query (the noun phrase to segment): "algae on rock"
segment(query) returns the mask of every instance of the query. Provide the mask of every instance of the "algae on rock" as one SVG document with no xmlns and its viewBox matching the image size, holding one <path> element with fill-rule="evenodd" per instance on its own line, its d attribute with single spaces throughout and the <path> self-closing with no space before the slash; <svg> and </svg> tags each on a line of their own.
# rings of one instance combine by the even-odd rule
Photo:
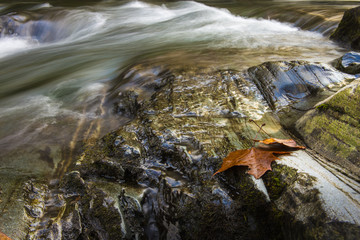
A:
<svg viewBox="0 0 360 240">
<path fill-rule="evenodd" d="M 308 111 L 296 124 L 296 129 L 303 137 L 307 145 L 352 174 L 356 175 L 357 179 L 360 179 L 360 163 L 359 159 L 360 153 L 360 97 L 360 85 L 358 80 L 345 87 L 334 95 L 318 104 L 315 109 Z"/>
<path fill-rule="evenodd" d="M 359 50 L 360 48 L 360 7 L 355 7 L 357 8 L 353 8 L 346 11 L 345 12 L 342 19 L 334 33 L 329 38 L 344 45 L 349 48 L 356 49 L 354 50 Z"/>
</svg>

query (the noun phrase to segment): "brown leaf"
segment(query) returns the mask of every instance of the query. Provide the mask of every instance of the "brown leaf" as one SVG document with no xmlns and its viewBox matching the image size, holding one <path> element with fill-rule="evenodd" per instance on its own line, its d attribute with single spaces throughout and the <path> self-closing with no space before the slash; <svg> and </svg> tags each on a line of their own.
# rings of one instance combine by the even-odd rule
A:
<svg viewBox="0 0 360 240">
<path fill-rule="evenodd" d="M 297 145 L 297 143 L 292 139 L 285 139 L 269 138 L 270 139 L 259 140 L 255 140 L 253 141 L 258 142 L 269 145 L 276 144 L 278 144 L 292 148 L 301 149 L 306 149 L 304 148 L 306 147 Z"/>
<path fill-rule="evenodd" d="M 0 231 L 0 240 L 11 240 L 11 238 L 10 238 L 4 234 Z"/>
<path fill-rule="evenodd" d="M 234 166 L 248 166 L 249 168 L 248 173 L 252 175 L 257 179 L 261 177 L 267 170 L 271 170 L 271 162 L 279 158 L 273 154 L 290 154 L 290 152 L 284 151 L 270 151 L 257 148 L 253 147 L 253 148 L 234 151 L 228 154 L 228 156 L 224 159 L 221 167 L 214 175 L 218 173 L 222 172 Z"/>
</svg>

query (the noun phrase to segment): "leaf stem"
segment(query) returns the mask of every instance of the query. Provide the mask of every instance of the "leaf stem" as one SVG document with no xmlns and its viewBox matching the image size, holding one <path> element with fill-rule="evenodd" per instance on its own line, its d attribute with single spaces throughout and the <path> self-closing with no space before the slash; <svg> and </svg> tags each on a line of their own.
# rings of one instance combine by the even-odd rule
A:
<svg viewBox="0 0 360 240">
<path fill-rule="evenodd" d="M 270 138 L 272 137 L 264 130 L 263 129 L 263 128 L 266 124 L 265 123 L 260 126 L 252 119 L 249 119 L 249 122 L 253 122 L 259 129 L 259 130 L 256 135 L 254 139 L 256 139 L 257 135 L 260 131 L 262 131 Z"/>
</svg>

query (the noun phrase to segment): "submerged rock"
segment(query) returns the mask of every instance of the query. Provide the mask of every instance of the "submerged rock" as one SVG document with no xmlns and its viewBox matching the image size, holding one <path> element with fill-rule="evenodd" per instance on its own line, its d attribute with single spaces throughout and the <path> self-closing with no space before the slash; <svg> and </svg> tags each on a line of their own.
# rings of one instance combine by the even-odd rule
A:
<svg viewBox="0 0 360 240">
<path fill-rule="evenodd" d="M 348 10 L 344 13 L 343 17 L 340 23 L 335 31 L 329 38 L 333 40 L 353 49 L 358 50 L 360 49 L 360 7 L 356 7 Z"/>
<path fill-rule="evenodd" d="M 75 10 L 70 10 L 66 8 L 59 7 L 53 8 L 41 7 L 37 9 L 33 8 L 30 12 L 21 8 L 16 11 L 11 12 L 4 15 L 0 15 L 0 37 L 18 37 L 34 43 L 45 43 L 54 42 L 77 36 L 83 36 L 90 32 L 97 23 L 99 23 L 95 13 L 84 11 L 79 9 Z"/>
<path fill-rule="evenodd" d="M 41 19 L 44 17 L 40 14 L 20 13 L 10 13 L 6 15 L 0 16 L 0 37 L 12 36 L 17 37 L 27 37 L 40 42 L 50 42 L 55 40 L 57 35 L 56 31 L 55 24 L 45 19 Z"/>
</svg>

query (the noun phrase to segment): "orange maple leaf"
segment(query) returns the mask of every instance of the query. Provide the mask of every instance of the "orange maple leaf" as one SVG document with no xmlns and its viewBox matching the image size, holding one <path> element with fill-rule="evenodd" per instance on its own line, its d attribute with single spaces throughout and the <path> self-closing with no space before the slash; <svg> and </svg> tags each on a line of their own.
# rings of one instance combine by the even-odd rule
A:
<svg viewBox="0 0 360 240">
<path fill-rule="evenodd" d="M 0 231 L 0 240 L 11 240 L 11 238 L 10 238 L 4 234 Z"/>
<path fill-rule="evenodd" d="M 228 154 L 228 156 L 224 159 L 221 167 L 214 175 L 218 173 L 222 172 L 234 166 L 248 166 L 249 168 L 248 173 L 252 175 L 257 179 L 261 177 L 266 171 L 271 170 L 271 163 L 279 158 L 273 154 L 281 155 L 286 154 L 291 154 L 287 151 L 276 151 L 266 150 L 254 147 L 253 148 L 234 151 Z"/>
<path fill-rule="evenodd" d="M 270 139 L 258 140 L 254 140 L 255 142 L 259 142 L 267 145 L 278 144 L 288 147 L 292 148 L 301 149 L 306 149 L 304 148 L 306 147 L 297 145 L 297 143 L 292 139 L 285 139 L 269 138 Z"/>
</svg>

